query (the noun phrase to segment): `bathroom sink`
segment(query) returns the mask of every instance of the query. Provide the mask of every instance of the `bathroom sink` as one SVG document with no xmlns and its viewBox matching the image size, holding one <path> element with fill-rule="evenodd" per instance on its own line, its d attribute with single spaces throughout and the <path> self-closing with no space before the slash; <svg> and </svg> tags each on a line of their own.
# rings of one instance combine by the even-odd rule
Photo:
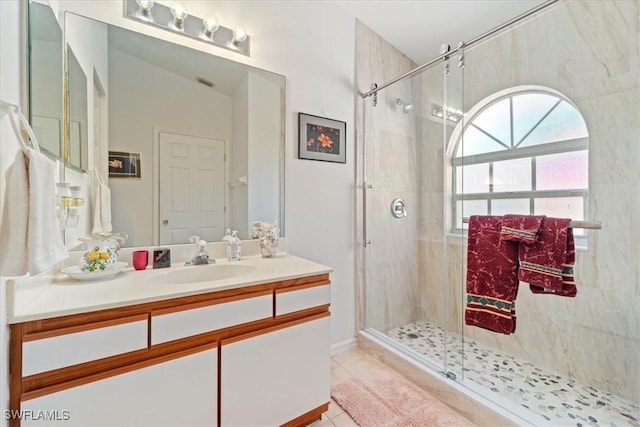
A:
<svg viewBox="0 0 640 427">
<path fill-rule="evenodd" d="M 209 265 L 181 267 L 164 272 L 155 274 L 149 278 L 153 283 L 162 284 L 178 284 L 193 283 L 220 280 L 244 275 L 254 271 L 257 267 L 246 265 L 236 265 L 224 264 L 220 265 L 214 264 Z"/>
</svg>

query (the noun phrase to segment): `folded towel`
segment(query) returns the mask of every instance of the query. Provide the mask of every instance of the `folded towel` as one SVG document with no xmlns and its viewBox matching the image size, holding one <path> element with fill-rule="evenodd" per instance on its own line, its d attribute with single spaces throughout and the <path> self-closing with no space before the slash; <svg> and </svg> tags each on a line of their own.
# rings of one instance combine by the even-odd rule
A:
<svg viewBox="0 0 640 427">
<path fill-rule="evenodd" d="M 576 258 L 576 251 L 572 228 L 566 228 L 570 220 L 564 219 L 546 218 L 542 226 L 544 226 L 540 244 L 548 242 L 552 249 L 548 256 L 553 257 L 554 274 L 541 274 L 542 280 L 533 282 L 535 273 L 530 270 L 523 270 L 521 266 L 519 271 L 523 271 L 522 276 L 532 280 L 529 287 L 533 293 L 540 294 L 551 294 L 566 297 L 575 297 L 578 291 L 573 273 L 573 268 Z M 530 258 L 529 254 L 533 249 L 525 251 L 521 256 Z M 561 270 L 560 273 L 561 278 L 559 281 L 556 274 L 557 270 Z M 559 230 L 555 230 L 554 227 L 559 227 Z M 566 246 L 562 245 L 566 240 Z"/>
<path fill-rule="evenodd" d="M 508 214 L 503 216 L 501 230 L 501 239 L 521 242 L 526 243 L 533 243 L 537 241 L 539 237 L 540 229 L 544 216 L 518 215 Z"/>
<path fill-rule="evenodd" d="M 558 295 L 575 296 L 575 285 L 572 274 L 573 263 L 575 259 L 575 251 L 572 230 L 568 228 L 571 219 L 545 217 L 542 222 L 538 241 L 532 244 L 520 244 L 518 256 L 520 265 L 518 275 L 519 280 L 543 289 L 545 293 L 553 293 Z M 541 293 L 541 289 L 532 289 L 535 293 Z"/>
<path fill-rule="evenodd" d="M 95 190 L 94 195 L 94 219 L 92 231 L 93 234 L 105 232 L 111 232 L 113 229 L 111 219 L 111 196 L 109 187 L 106 184 L 97 170 L 94 170 L 94 177 L 95 175 L 94 186 Z"/>
<path fill-rule="evenodd" d="M 56 164 L 42 153 L 32 149 L 27 149 L 29 185 L 29 207 L 27 241 L 28 261 L 28 270 L 31 275 L 35 275 L 51 269 L 54 265 L 68 257 L 68 253 L 63 242 L 56 213 L 56 201 L 54 180 Z"/>
<path fill-rule="evenodd" d="M 27 264 L 27 239 L 29 204 L 29 191 L 28 184 L 27 159 L 25 154 L 21 149 L 17 153 L 14 161 L 6 172 L 6 188 L 3 206 L 2 221 L 0 228 L 0 271 L 0 276 L 17 276 L 26 274 L 28 269 Z"/>
<path fill-rule="evenodd" d="M 505 334 L 514 333 L 516 325 L 515 304 L 518 288 L 517 263 L 518 243 L 500 238 L 501 234 L 502 218 L 498 216 L 471 216 L 469 222 L 467 278 L 467 303 L 465 311 L 465 323 Z"/>
</svg>

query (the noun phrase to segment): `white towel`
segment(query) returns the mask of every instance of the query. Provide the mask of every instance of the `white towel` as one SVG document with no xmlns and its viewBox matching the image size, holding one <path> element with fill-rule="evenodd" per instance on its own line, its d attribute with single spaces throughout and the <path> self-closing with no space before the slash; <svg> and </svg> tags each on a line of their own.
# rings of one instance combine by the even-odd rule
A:
<svg viewBox="0 0 640 427">
<path fill-rule="evenodd" d="M 43 154 L 32 149 L 27 149 L 29 184 L 29 210 L 27 238 L 28 262 L 28 270 L 31 275 L 35 275 L 51 269 L 56 264 L 69 256 L 61 236 L 58 220 L 56 214 L 56 200 L 54 179 L 56 167 L 55 163 Z"/>
<path fill-rule="evenodd" d="M 0 276 L 19 276 L 27 273 L 27 231 L 29 207 L 29 196 L 27 162 L 26 156 L 21 149 L 17 153 L 13 163 L 6 172 L 6 187 L 2 218 L 2 222 L 0 226 Z"/>
<path fill-rule="evenodd" d="M 111 196 L 109 187 L 106 184 L 97 170 L 94 170 L 95 181 L 94 182 L 95 189 L 94 198 L 94 220 L 92 233 L 111 232 L 113 229 L 111 221 Z"/>
<path fill-rule="evenodd" d="M 68 253 L 63 244 L 56 214 L 56 208 L 54 179 L 55 163 L 44 155 L 32 149 L 28 148 L 18 152 L 8 174 L 0 236 L 0 258 L 2 262 L 0 266 L 0 276 L 15 276 L 27 274 L 36 275 L 52 268 L 59 262 L 68 257 Z"/>
</svg>

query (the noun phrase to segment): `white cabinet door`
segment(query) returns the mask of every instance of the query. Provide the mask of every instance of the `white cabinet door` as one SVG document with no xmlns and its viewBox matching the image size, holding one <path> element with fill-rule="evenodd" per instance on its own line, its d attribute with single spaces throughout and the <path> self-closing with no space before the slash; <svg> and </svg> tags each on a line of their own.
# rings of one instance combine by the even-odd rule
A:
<svg viewBox="0 0 640 427">
<path fill-rule="evenodd" d="M 144 368 L 25 401 L 20 404 L 23 414 L 22 426 L 63 426 L 67 427 L 112 426 L 215 426 L 217 422 L 217 347 L 204 351 Z"/>
<path fill-rule="evenodd" d="M 280 425 L 330 401 L 330 320 L 328 316 L 264 334 L 222 344 L 221 359 L 221 425 L 225 427 L 242 426 L 275 426 Z"/>
</svg>

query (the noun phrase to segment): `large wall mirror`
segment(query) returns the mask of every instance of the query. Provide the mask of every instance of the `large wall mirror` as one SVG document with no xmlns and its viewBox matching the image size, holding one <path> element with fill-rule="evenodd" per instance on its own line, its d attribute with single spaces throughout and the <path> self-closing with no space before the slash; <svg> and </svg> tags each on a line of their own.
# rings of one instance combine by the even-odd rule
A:
<svg viewBox="0 0 640 427">
<path fill-rule="evenodd" d="M 64 42 L 67 49 L 66 62 L 69 110 L 66 119 L 69 132 L 69 156 L 65 170 L 65 181 L 83 185 L 87 202 L 81 214 L 86 217 L 75 230 L 66 229 L 68 247 L 94 230 L 95 189 L 98 174 L 110 188 L 112 232 L 126 232 L 129 237 L 125 246 L 143 246 L 187 243 L 190 236 L 197 235 L 208 241 L 221 241 L 227 228 L 238 230 L 240 238 L 248 238 L 251 220 L 277 222 L 284 231 L 283 193 L 285 77 L 180 45 L 67 12 L 64 16 Z M 32 100 L 40 95 L 33 92 Z"/>
</svg>

